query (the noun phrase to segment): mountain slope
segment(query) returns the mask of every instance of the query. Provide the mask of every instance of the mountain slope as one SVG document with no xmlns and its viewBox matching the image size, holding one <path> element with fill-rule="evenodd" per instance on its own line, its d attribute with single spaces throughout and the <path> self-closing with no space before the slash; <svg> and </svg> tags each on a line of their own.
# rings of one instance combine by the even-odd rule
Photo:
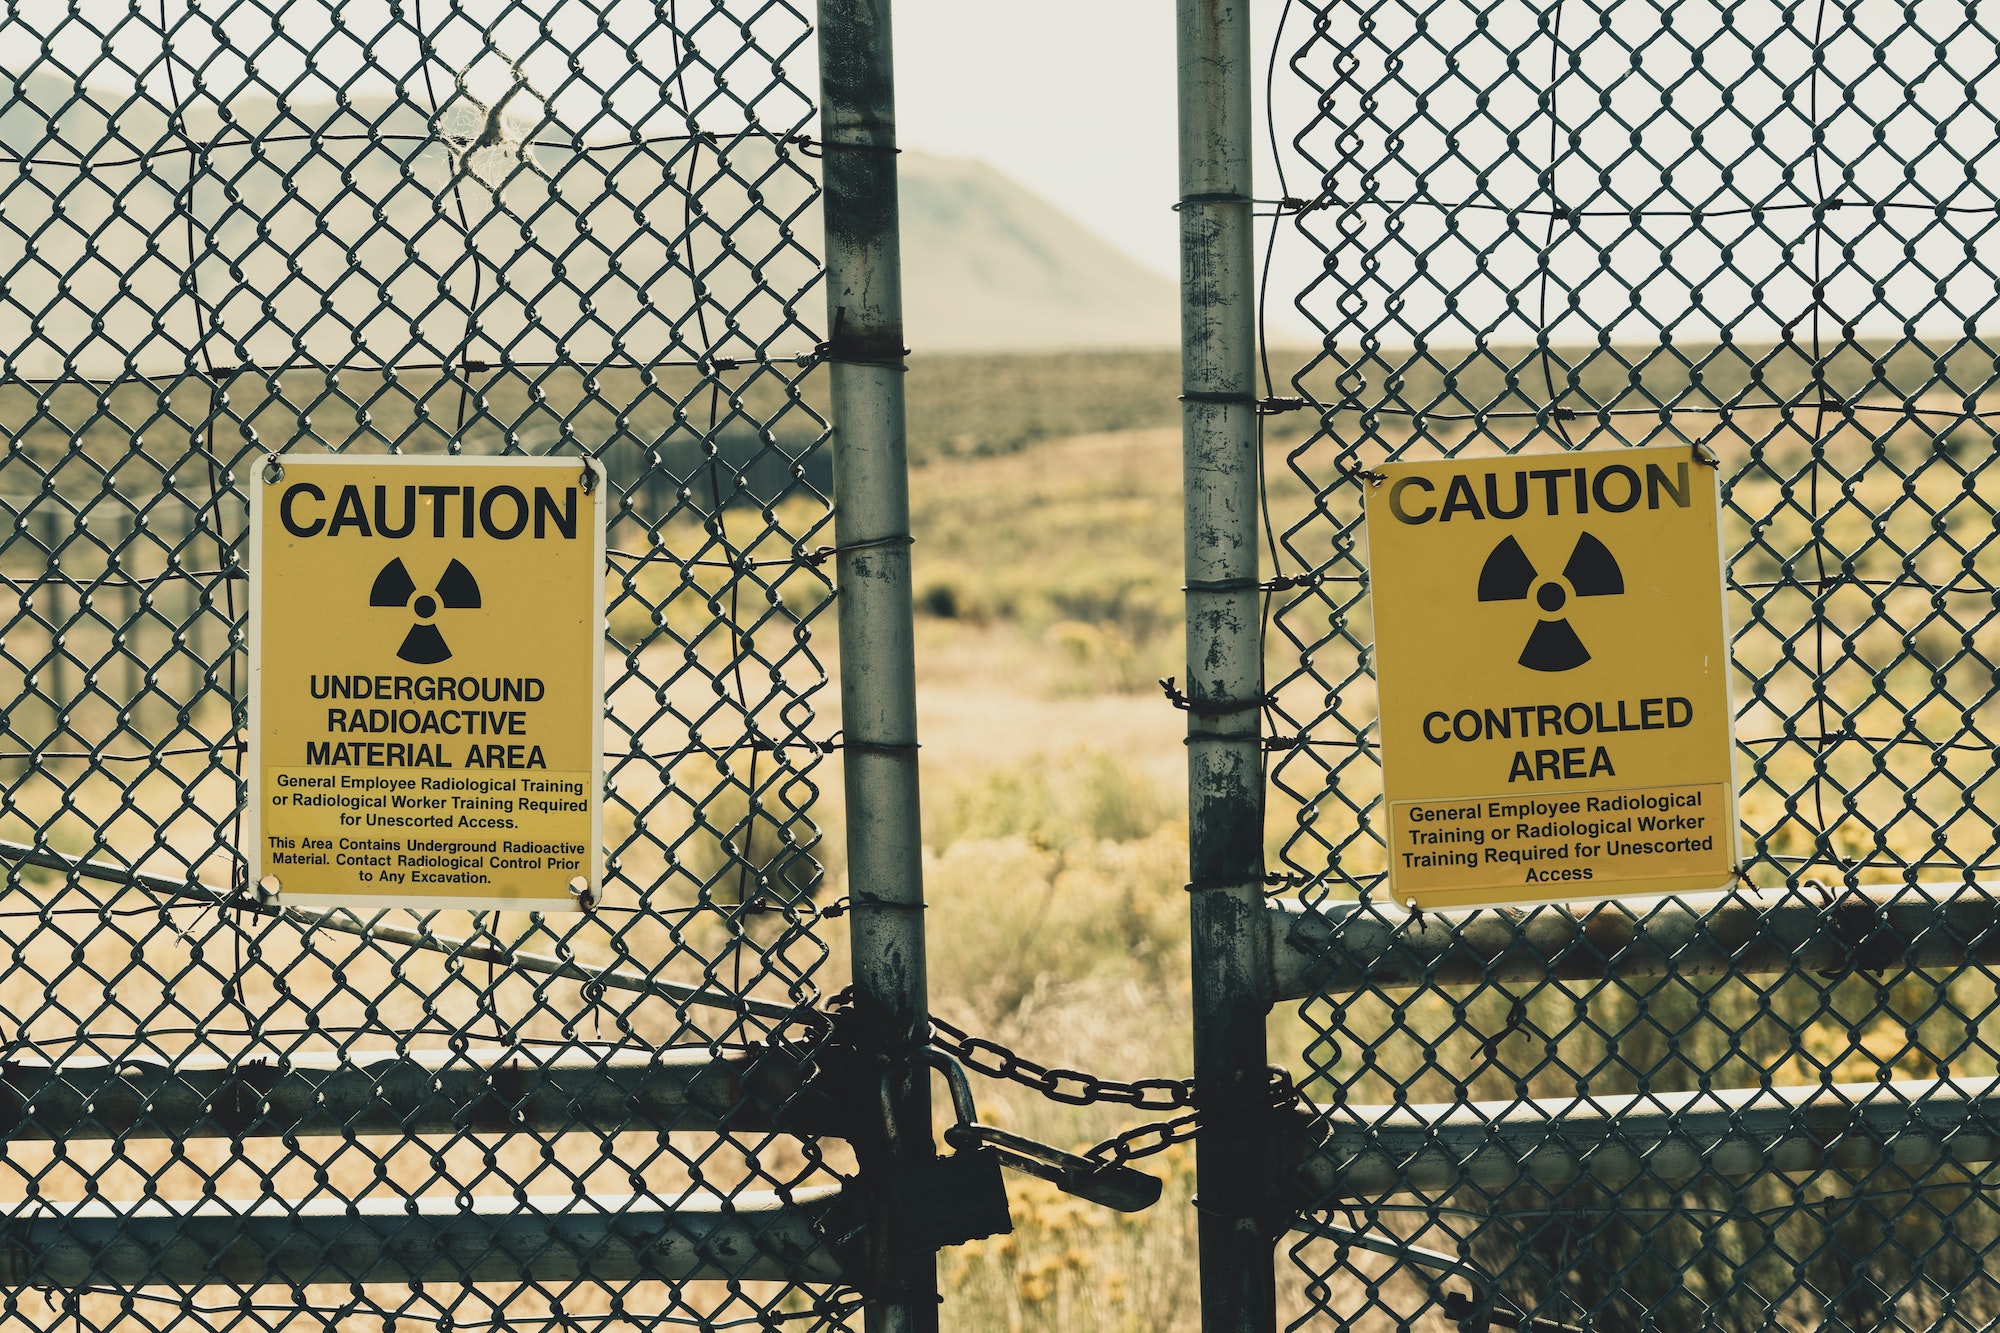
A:
<svg viewBox="0 0 2000 1333">
<path fill-rule="evenodd" d="M 1108 347 L 1137 348 L 1173 346 L 1178 334 L 1178 304 L 1174 285 L 1095 236 L 1059 210 L 984 163 L 906 153 L 900 159 L 905 318 L 911 347 L 929 350 L 1035 350 Z"/>
<path fill-rule="evenodd" d="M 282 108 L 263 98 L 232 103 L 189 108 L 188 135 L 210 149 L 201 172 L 156 104 L 41 73 L 0 77 L 0 148 L 35 165 L 0 169 L 0 359 L 17 375 L 165 373 L 186 365 L 200 325 L 211 329 L 208 354 L 221 363 L 425 363 L 459 358 L 683 360 L 806 352 L 821 335 L 823 303 L 813 260 L 820 243 L 811 158 L 760 137 L 709 144 L 559 146 L 570 137 L 523 97 L 492 125 L 480 105 L 449 104 L 439 113 L 388 98 Z M 911 153 L 902 158 L 908 343 L 920 351 L 1167 346 L 1176 330 L 1173 288 L 990 167 Z M 192 288 L 182 279 L 189 248 L 182 206 L 192 212 L 199 263 Z M 287 135 L 252 152 L 244 135 Z M 477 281 L 477 336 L 464 343 Z M 369 141 L 368 125 L 395 136 Z"/>
</svg>

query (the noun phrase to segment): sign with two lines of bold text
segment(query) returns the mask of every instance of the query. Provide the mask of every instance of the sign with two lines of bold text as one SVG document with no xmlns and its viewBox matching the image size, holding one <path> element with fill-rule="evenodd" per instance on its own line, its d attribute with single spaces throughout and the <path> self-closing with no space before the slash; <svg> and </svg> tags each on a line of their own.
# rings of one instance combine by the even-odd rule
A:
<svg viewBox="0 0 2000 1333">
<path fill-rule="evenodd" d="M 1717 473 L 1685 446 L 1387 465 L 1367 500 L 1391 890 L 1398 903 L 1426 909 L 1713 889 L 1729 883 L 1737 861 L 1733 738 L 1722 586 Z"/>
<path fill-rule="evenodd" d="M 251 528 L 251 767 L 248 848 L 255 878 L 284 897 L 362 907 L 573 909 L 600 884 L 605 519 L 601 465 L 571 458 L 290 457 L 253 485 Z"/>
</svg>

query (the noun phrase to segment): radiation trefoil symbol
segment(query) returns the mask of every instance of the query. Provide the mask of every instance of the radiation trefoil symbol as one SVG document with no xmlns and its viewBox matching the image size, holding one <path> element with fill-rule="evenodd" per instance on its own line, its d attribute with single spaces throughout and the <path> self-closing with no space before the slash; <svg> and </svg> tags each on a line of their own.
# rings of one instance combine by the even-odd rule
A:
<svg viewBox="0 0 2000 1333">
<path fill-rule="evenodd" d="M 1479 578 L 1478 601 L 1483 602 L 1526 600 L 1532 591 L 1536 604 L 1547 616 L 1536 623 L 1519 658 L 1519 664 L 1531 670 L 1552 673 L 1570 671 L 1591 660 L 1591 655 L 1566 617 L 1557 617 L 1571 595 L 1586 597 L 1618 595 L 1625 591 L 1622 571 L 1609 549 L 1589 532 L 1582 533 L 1559 578 L 1542 578 L 1515 538 L 1507 536 L 1486 559 Z"/>
<path fill-rule="evenodd" d="M 415 664 L 428 665 L 446 661 L 452 654 L 439 629 L 428 622 L 441 607 L 451 609 L 479 609 L 482 604 L 480 590 L 471 572 L 457 559 L 451 560 L 435 587 L 436 597 L 426 594 L 411 597 L 419 590 L 399 557 L 387 563 L 374 580 L 369 604 L 374 607 L 411 607 L 419 621 L 410 628 L 397 652 L 398 659 Z"/>
</svg>

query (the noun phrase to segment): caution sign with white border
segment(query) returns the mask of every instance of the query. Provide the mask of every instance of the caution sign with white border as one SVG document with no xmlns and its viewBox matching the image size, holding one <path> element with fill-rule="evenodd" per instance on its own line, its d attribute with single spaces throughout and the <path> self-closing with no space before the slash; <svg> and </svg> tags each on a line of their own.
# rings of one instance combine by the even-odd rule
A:
<svg viewBox="0 0 2000 1333">
<path fill-rule="evenodd" d="M 1391 887 L 1395 901 L 1421 910 L 1715 889 L 1730 882 L 1737 862 L 1737 819 L 1717 471 L 1686 446 L 1390 464 L 1366 499 Z"/>
<path fill-rule="evenodd" d="M 380 908 L 571 909 L 598 893 L 601 878 L 605 489 L 601 464 L 573 458 L 287 456 L 252 485 L 250 540 L 250 770 L 246 851 L 255 880 L 288 900 Z"/>
</svg>

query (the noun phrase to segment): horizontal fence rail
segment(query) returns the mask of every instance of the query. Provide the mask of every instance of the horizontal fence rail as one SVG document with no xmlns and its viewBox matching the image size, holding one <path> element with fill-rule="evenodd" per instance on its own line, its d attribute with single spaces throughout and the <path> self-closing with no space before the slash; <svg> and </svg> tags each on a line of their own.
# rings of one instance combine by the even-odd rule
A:
<svg viewBox="0 0 2000 1333">
<path fill-rule="evenodd" d="M 819 1229 L 840 1200 L 839 1187 L 824 1187 L 792 1194 L 741 1193 L 734 1197 L 602 1198 L 549 1197 L 286 1202 L 282 1201 L 50 1205 L 0 1218 L 0 1286 L 56 1288 L 349 1283 L 465 1282 L 688 1281 L 692 1280 L 842 1282 L 844 1271 Z"/>
<path fill-rule="evenodd" d="M 839 1135 L 839 1108 L 829 1091 L 809 1092 L 810 1065 L 778 1050 L 713 1055 L 703 1051 L 473 1049 L 448 1051 L 229 1059 L 211 1056 L 0 1062 L 0 1133 L 14 1141 L 166 1138 L 397 1135 L 574 1131 L 597 1134 L 645 1130 L 782 1130 L 820 1136 Z"/>
<path fill-rule="evenodd" d="M 1824 979 L 1886 969 L 1954 969 L 1970 963 L 2000 965 L 2000 886 L 1985 884 L 1853 888 L 1832 893 L 1786 890 L 1764 895 L 1702 895 L 1692 898 L 1415 915 L 1354 903 L 1273 902 L 1267 910 L 1278 1000 L 1386 989 L 1545 981 L 1597 982 L 1678 976 L 1708 978 L 1804 972 Z"/>
<path fill-rule="evenodd" d="M 1586 1098 L 1337 1108 L 1325 1118 L 1328 1137 L 1306 1161 L 1300 1175 L 1310 1200 L 1356 1199 L 1410 1192 L 1444 1194 L 1470 1186 L 1493 1197 L 1527 1184 L 1546 1190 L 1551 1211 L 1562 1210 L 1554 1196 L 1581 1181 L 1613 1190 L 1640 1178 L 1675 1187 L 1705 1175 L 1740 1181 L 1766 1171 L 1804 1176 L 1831 1170 L 1862 1177 L 1888 1167 L 1915 1175 L 1945 1165 L 1976 1168 L 2000 1159 L 2000 1078 L 1713 1090 Z"/>
</svg>

